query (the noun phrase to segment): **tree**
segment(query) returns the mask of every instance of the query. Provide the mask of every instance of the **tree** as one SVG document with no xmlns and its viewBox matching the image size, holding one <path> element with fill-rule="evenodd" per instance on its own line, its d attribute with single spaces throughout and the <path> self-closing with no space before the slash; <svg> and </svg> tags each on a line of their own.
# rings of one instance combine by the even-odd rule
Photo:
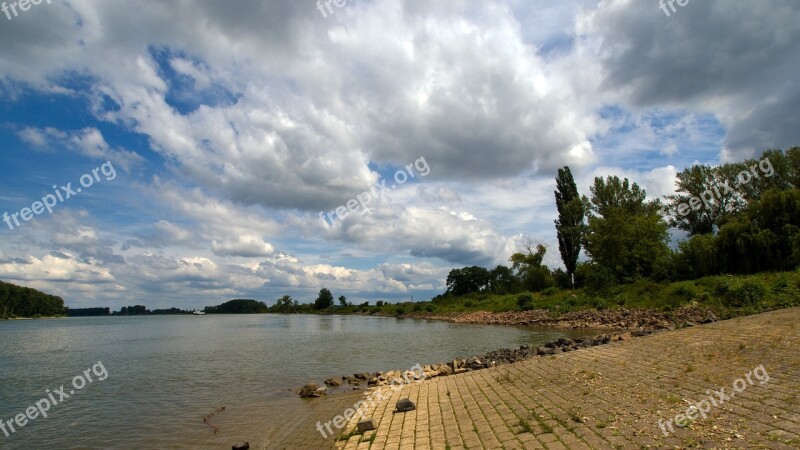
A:
<svg viewBox="0 0 800 450">
<path fill-rule="evenodd" d="M 546 252 L 546 247 L 541 244 L 537 244 L 537 250 L 533 253 L 531 240 L 527 240 L 521 244 L 526 249 L 525 253 L 518 252 L 511 256 L 512 267 L 520 281 L 522 288 L 531 291 L 536 292 L 544 289 L 553 286 L 554 282 L 552 275 L 548 267 L 542 264 L 543 259 Z"/>
<path fill-rule="evenodd" d="M 322 288 L 319 292 L 319 294 L 314 304 L 315 309 L 320 310 L 329 308 L 333 306 L 334 302 L 333 296 L 331 292 L 326 288 Z"/>
<path fill-rule="evenodd" d="M 646 201 L 646 192 L 635 183 L 631 184 L 628 179 L 621 180 L 615 176 L 604 179 L 597 177 L 591 189 L 592 197 L 587 209 L 591 212 L 584 240 L 584 247 L 595 263 L 612 274 L 617 282 L 629 282 L 638 278 L 652 276 L 661 265 L 665 263 L 670 254 L 667 244 L 668 238 L 668 226 L 660 214 L 661 206 L 658 200 Z"/>
<path fill-rule="evenodd" d="M 502 265 L 498 265 L 493 270 L 489 272 L 489 281 L 488 290 L 494 293 L 499 294 L 515 293 L 519 291 L 519 281 L 510 268 Z"/>
<path fill-rule="evenodd" d="M 746 203 L 740 192 L 736 190 L 738 166 L 733 164 L 727 164 L 719 167 L 713 167 L 706 165 L 696 165 L 688 168 L 677 174 L 676 190 L 677 194 L 665 196 L 666 204 L 663 211 L 669 216 L 669 225 L 688 232 L 692 236 L 712 233 L 717 230 L 728 220 L 746 207 Z"/>
<path fill-rule="evenodd" d="M 292 312 L 295 306 L 292 297 L 288 295 L 285 295 L 276 301 L 276 303 L 272 309 L 274 312 L 283 313 L 287 313 Z"/>
<path fill-rule="evenodd" d="M 557 188 L 554 192 L 559 217 L 555 222 L 560 254 L 573 288 L 575 288 L 574 275 L 581 249 L 581 242 L 585 228 L 585 213 L 584 204 L 579 195 L 574 179 L 568 166 L 558 170 L 556 181 Z"/>
<path fill-rule="evenodd" d="M 472 266 L 459 269 L 452 269 L 448 275 L 446 282 L 447 284 L 447 292 L 457 296 L 465 295 L 469 293 L 485 291 L 489 285 L 490 278 L 488 270 L 482 267 L 476 266 Z"/>
<path fill-rule="evenodd" d="M 338 296 L 339 306 L 343 307 L 347 306 L 346 296 L 342 295 L 339 298 Z"/>
</svg>

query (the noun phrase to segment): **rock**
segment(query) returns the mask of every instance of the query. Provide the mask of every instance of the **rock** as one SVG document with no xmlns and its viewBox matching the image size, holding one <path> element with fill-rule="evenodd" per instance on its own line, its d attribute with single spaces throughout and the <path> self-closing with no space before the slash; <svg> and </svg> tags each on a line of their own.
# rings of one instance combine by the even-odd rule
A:
<svg viewBox="0 0 800 450">
<path fill-rule="evenodd" d="M 380 382 L 381 381 L 377 378 L 373 378 L 369 380 L 368 381 L 368 386 L 374 386 L 379 384 Z"/>
<path fill-rule="evenodd" d="M 555 343 L 559 346 L 565 347 L 571 345 L 572 343 L 573 342 L 569 339 L 565 338 L 561 338 Z"/>
<path fill-rule="evenodd" d="M 248 450 L 250 449 L 249 442 L 246 441 L 246 442 L 233 445 L 232 448 L 232 450 Z"/>
<path fill-rule="evenodd" d="M 631 333 L 627 332 L 615 336 L 615 340 L 618 341 L 622 341 L 631 339 L 632 337 Z"/>
<path fill-rule="evenodd" d="M 476 357 L 472 357 L 467 360 L 466 365 L 469 368 L 475 370 L 483 368 L 484 366 L 482 362 L 479 358 Z"/>
<path fill-rule="evenodd" d="M 607 334 L 603 334 L 596 336 L 594 339 L 594 345 L 600 345 L 608 343 L 611 339 L 609 335 Z"/>
<path fill-rule="evenodd" d="M 366 381 L 373 377 L 372 376 L 371 374 L 365 372 L 361 373 L 354 373 L 354 378 L 357 380 L 359 380 Z"/>
<path fill-rule="evenodd" d="M 706 317 L 701 321 L 700 322 L 701 324 L 705 324 L 719 321 L 719 319 L 713 312 L 709 310 L 707 313 Z"/>
<path fill-rule="evenodd" d="M 308 384 L 299 389 L 298 395 L 299 394 L 301 398 L 309 398 L 314 397 L 313 393 L 314 394 L 319 386 L 315 384 Z"/>
<path fill-rule="evenodd" d="M 368 431 L 375 430 L 376 428 L 373 419 L 368 419 L 358 422 L 357 427 L 358 431 L 363 434 L 364 433 Z"/>
<path fill-rule="evenodd" d="M 415 404 L 409 399 L 408 398 L 404 398 L 399 400 L 396 404 L 396 410 L 399 412 L 406 412 L 415 410 L 416 408 Z"/>
<path fill-rule="evenodd" d="M 336 387 L 341 385 L 341 381 L 336 378 L 331 378 L 323 382 L 327 385 L 332 387 Z"/>
</svg>

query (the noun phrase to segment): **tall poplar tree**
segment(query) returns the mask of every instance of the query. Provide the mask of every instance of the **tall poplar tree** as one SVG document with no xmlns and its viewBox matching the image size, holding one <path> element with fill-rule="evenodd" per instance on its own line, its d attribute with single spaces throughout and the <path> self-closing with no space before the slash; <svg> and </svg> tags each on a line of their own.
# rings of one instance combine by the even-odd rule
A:
<svg viewBox="0 0 800 450">
<path fill-rule="evenodd" d="M 558 214 L 558 218 L 555 222 L 561 257 L 574 289 L 574 275 L 581 248 L 581 242 L 585 227 L 585 211 L 584 204 L 581 199 L 569 167 L 565 166 L 559 170 L 556 178 L 557 188 L 554 192 Z"/>
</svg>

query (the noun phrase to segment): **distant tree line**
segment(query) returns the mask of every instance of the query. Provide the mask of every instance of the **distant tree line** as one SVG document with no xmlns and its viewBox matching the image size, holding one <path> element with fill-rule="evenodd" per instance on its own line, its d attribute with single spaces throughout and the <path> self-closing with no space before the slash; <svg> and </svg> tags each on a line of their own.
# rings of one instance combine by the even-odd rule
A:
<svg viewBox="0 0 800 450">
<path fill-rule="evenodd" d="M 275 304 L 268 308 L 268 312 L 282 314 L 310 314 L 314 313 L 336 311 L 342 313 L 363 311 L 370 307 L 369 301 L 356 305 L 348 301 L 344 295 L 340 295 L 334 302 L 334 296 L 330 290 L 326 288 L 321 288 L 316 299 L 310 303 L 300 303 L 289 295 L 285 295 L 278 299 Z M 389 303 L 382 300 L 378 300 L 375 305 L 379 308 Z"/>
<path fill-rule="evenodd" d="M 113 312 L 112 315 L 118 316 L 121 315 L 127 316 L 136 315 L 171 315 L 192 314 L 192 311 L 184 310 L 173 307 L 165 309 L 155 309 L 151 311 L 145 305 L 135 305 L 133 306 L 129 306 L 123 307 L 118 311 Z"/>
<path fill-rule="evenodd" d="M 66 314 L 66 309 L 62 298 L 57 296 L 47 294 L 32 288 L 24 287 L 13 284 L 0 281 L 0 318 L 23 317 L 54 316 L 60 316 Z"/>
<path fill-rule="evenodd" d="M 552 270 L 542 263 L 547 248 L 523 241 L 524 251 L 510 255 L 511 268 L 500 265 L 491 270 L 476 266 L 450 270 L 446 281 L 447 291 L 433 300 L 473 293 L 515 293 L 525 291 L 537 292 L 552 287 L 586 287 L 597 290 L 642 279 L 661 281 L 678 281 L 723 274 L 752 274 L 764 271 L 793 270 L 800 266 L 800 146 L 785 151 L 769 149 L 759 158 L 716 166 L 694 165 L 677 174 L 676 194 L 647 201 L 646 192 L 634 182 L 614 176 L 595 178 L 588 197 L 580 197 L 569 166 L 558 170 L 555 195 L 558 217 L 555 223 L 561 258 L 565 269 Z M 688 233 L 675 250 L 669 247 L 670 228 Z M 588 258 L 579 262 L 582 249 Z"/>
<path fill-rule="evenodd" d="M 209 306 L 204 309 L 204 312 L 208 314 L 247 314 L 268 313 L 268 308 L 264 302 L 247 299 L 235 299 L 216 306 Z"/>
<path fill-rule="evenodd" d="M 93 308 L 67 308 L 67 317 L 76 317 L 99 316 L 107 316 L 111 314 L 109 307 L 97 307 Z"/>
</svg>

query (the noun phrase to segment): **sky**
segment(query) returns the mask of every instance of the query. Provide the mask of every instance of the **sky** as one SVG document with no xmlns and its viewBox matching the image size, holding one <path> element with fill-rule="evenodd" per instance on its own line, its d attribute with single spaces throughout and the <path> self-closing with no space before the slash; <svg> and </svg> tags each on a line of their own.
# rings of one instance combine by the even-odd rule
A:
<svg viewBox="0 0 800 450">
<path fill-rule="evenodd" d="M 0 279 L 61 296 L 69 307 L 124 306 L 199 308 L 235 298 L 253 298 L 271 304 L 284 294 L 309 303 L 323 286 L 353 302 L 425 300 L 444 291 L 447 273 L 455 267 L 504 265 L 526 239 L 547 245 L 546 265 L 561 267 L 555 231 L 554 180 L 558 167 L 569 166 L 583 195 L 596 176 L 618 175 L 636 181 L 652 199 L 673 193 L 676 173 L 693 163 L 716 164 L 758 156 L 762 150 L 800 145 L 800 52 L 800 3 L 794 0 L 660 2 L 656 0 L 461 1 L 399 0 L 132 1 L 45 0 L 36 5 L 5 1 L 0 17 L 0 231 Z"/>
</svg>

